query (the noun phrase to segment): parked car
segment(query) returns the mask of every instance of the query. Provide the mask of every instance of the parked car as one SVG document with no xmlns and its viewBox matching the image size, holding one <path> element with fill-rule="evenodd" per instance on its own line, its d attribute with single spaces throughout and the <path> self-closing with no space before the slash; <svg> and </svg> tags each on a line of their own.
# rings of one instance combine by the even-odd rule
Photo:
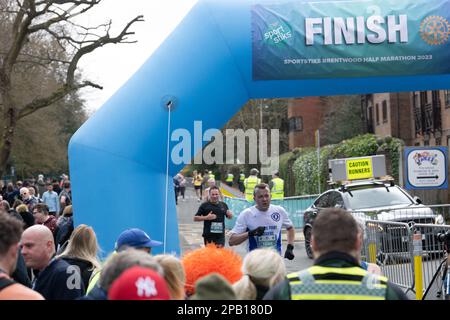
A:
<svg viewBox="0 0 450 320">
<path fill-rule="evenodd" d="M 342 208 L 351 212 L 359 222 L 365 226 L 364 220 L 394 221 L 411 224 L 416 223 L 426 224 L 435 223 L 443 224 L 445 219 L 440 215 L 436 215 L 432 209 L 422 204 L 419 198 L 410 196 L 404 189 L 390 181 L 365 180 L 350 183 L 323 193 L 316 199 L 312 205 L 305 210 L 304 215 L 304 227 L 303 231 L 305 239 L 305 247 L 308 257 L 313 257 L 310 241 L 312 227 L 315 219 L 322 209 L 335 207 Z M 405 242 L 405 237 L 402 238 L 398 233 L 390 233 L 384 232 L 384 240 L 388 239 L 391 242 L 399 241 L 400 245 L 395 249 L 388 250 L 400 250 L 402 242 Z M 396 246 L 389 246 L 393 248 Z"/>
</svg>

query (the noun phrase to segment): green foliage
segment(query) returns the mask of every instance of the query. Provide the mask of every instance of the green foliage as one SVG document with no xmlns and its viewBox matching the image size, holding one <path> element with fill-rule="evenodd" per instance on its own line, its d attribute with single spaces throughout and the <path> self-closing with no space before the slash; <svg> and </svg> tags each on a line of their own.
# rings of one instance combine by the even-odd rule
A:
<svg viewBox="0 0 450 320">
<path fill-rule="evenodd" d="M 285 186 L 285 196 L 291 196 L 295 195 L 295 179 L 293 175 L 291 174 L 292 170 L 292 166 L 296 158 L 297 153 L 292 152 L 288 152 L 281 155 L 280 154 L 279 161 L 279 168 L 280 178 L 284 179 L 285 183 L 284 188 Z"/>
<path fill-rule="evenodd" d="M 328 170 L 328 160 L 333 159 L 355 157 L 375 155 L 379 151 L 384 151 L 392 160 L 392 172 L 389 173 L 398 181 L 399 159 L 399 152 L 404 144 L 402 140 L 389 137 L 385 139 L 381 139 L 375 135 L 371 134 L 364 134 L 351 139 L 345 140 L 338 144 L 322 147 L 320 151 L 320 165 L 318 165 L 317 153 L 317 149 L 313 148 L 304 149 L 299 152 L 300 154 L 294 163 L 292 169 L 295 180 L 295 191 L 296 195 L 317 194 L 319 190 L 319 179 L 320 181 L 320 191 L 322 192 L 328 189 L 327 179 L 329 179 Z M 382 142 L 381 147 L 376 141 Z"/>
<path fill-rule="evenodd" d="M 334 149 L 331 155 L 334 159 L 339 158 L 357 157 L 376 154 L 378 147 L 375 135 L 371 134 L 364 134 L 366 135 L 361 135 L 348 140 L 344 140 L 337 145 Z"/>
<path fill-rule="evenodd" d="M 294 163 L 293 170 L 295 181 L 295 191 L 297 195 L 314 194 L 319 194 L 319 180 L 320 182 L 320 192 L 326 191 L 326 182 L 328 178 L 328 171 L 327 166 L 331 151 L 333 150 L 334 144 L 320 148 L 320 166 L 318 162 L 317 149 L 311 148 L 303 149 L 301 154 Z"/>
</svg>

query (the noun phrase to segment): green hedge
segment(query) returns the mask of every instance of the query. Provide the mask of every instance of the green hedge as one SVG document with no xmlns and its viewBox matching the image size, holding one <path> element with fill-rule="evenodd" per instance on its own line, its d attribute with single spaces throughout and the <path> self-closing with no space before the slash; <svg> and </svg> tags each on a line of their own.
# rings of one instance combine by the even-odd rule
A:
<svg viewBox="0 0 450 320">
<path fill-rule="evenodd" d="M 295 195 L 316 194 L 319 190 L 318 185 L 320 180 L 320 191 L 322 192 L 329 188 L 327 180 L 329 180 L 328 167 L 328 160 L 333 159 L 355 157 L 374 155 L 383 151 L 392 161 L 392 171 L 388 172 L 398 181 L 398 173 L 399 167 L 398 163 L 399 157 L 399 150 L 404 144 L 402 140 L 390 137 L 382 138 L 372 134 L 365 134 L 343 141 L 338 144 L 325 146 L 320 149 L 320 165 L 318 168 L 317 152 L 317 148 L 306 148 L 301 150 L 300 154 L 292 166 L 293 176 L 295 180 Z M 320 178 L 318 174 L 320 169 Z"/>
</svg>

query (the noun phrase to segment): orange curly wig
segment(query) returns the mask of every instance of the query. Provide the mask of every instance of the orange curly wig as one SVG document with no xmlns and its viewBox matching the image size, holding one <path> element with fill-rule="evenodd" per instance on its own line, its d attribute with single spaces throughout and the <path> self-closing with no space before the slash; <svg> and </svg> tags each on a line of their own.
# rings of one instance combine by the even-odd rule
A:
<svg viewBox="0 0 450 320">
<path fill-rule="evenodd" d="M 208 244 L 206 247 L 197 249 L 187 253 L 183 256 L 182 261 L 186 275 L 186 283 L 185 287 L 186 293 L 189 296 L 195 293 L 195 284 L 198 279 L 214 272 L 218 273 L 225 277 L 231 284 L 241 279 L 242 275 L 241 267 L 242 265 L 242 258 L 232 250 L 224 248 L 218 248 L 213 244 Z"/>
</svg>

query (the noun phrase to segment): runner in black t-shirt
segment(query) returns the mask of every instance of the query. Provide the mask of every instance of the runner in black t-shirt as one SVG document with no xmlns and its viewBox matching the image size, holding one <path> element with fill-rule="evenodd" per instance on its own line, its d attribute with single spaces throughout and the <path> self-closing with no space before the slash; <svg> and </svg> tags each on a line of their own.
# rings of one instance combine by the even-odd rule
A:
<svg viewBox="0 0 450 320">
<path fill-rule="evenodd" d="M 209 200 L 201 205 L 194 217 L 194 221 L 203 221 L 204 223 L 203 234 L 205 246 L 208 243 L 213 243 L 222 248 L 225 244 L 225 217 L 232 219 L 233 215 L 224 202 L 219 201 L 220 197 L 219 187 L 213 186 L 209 190 Z"/>
</svg>

